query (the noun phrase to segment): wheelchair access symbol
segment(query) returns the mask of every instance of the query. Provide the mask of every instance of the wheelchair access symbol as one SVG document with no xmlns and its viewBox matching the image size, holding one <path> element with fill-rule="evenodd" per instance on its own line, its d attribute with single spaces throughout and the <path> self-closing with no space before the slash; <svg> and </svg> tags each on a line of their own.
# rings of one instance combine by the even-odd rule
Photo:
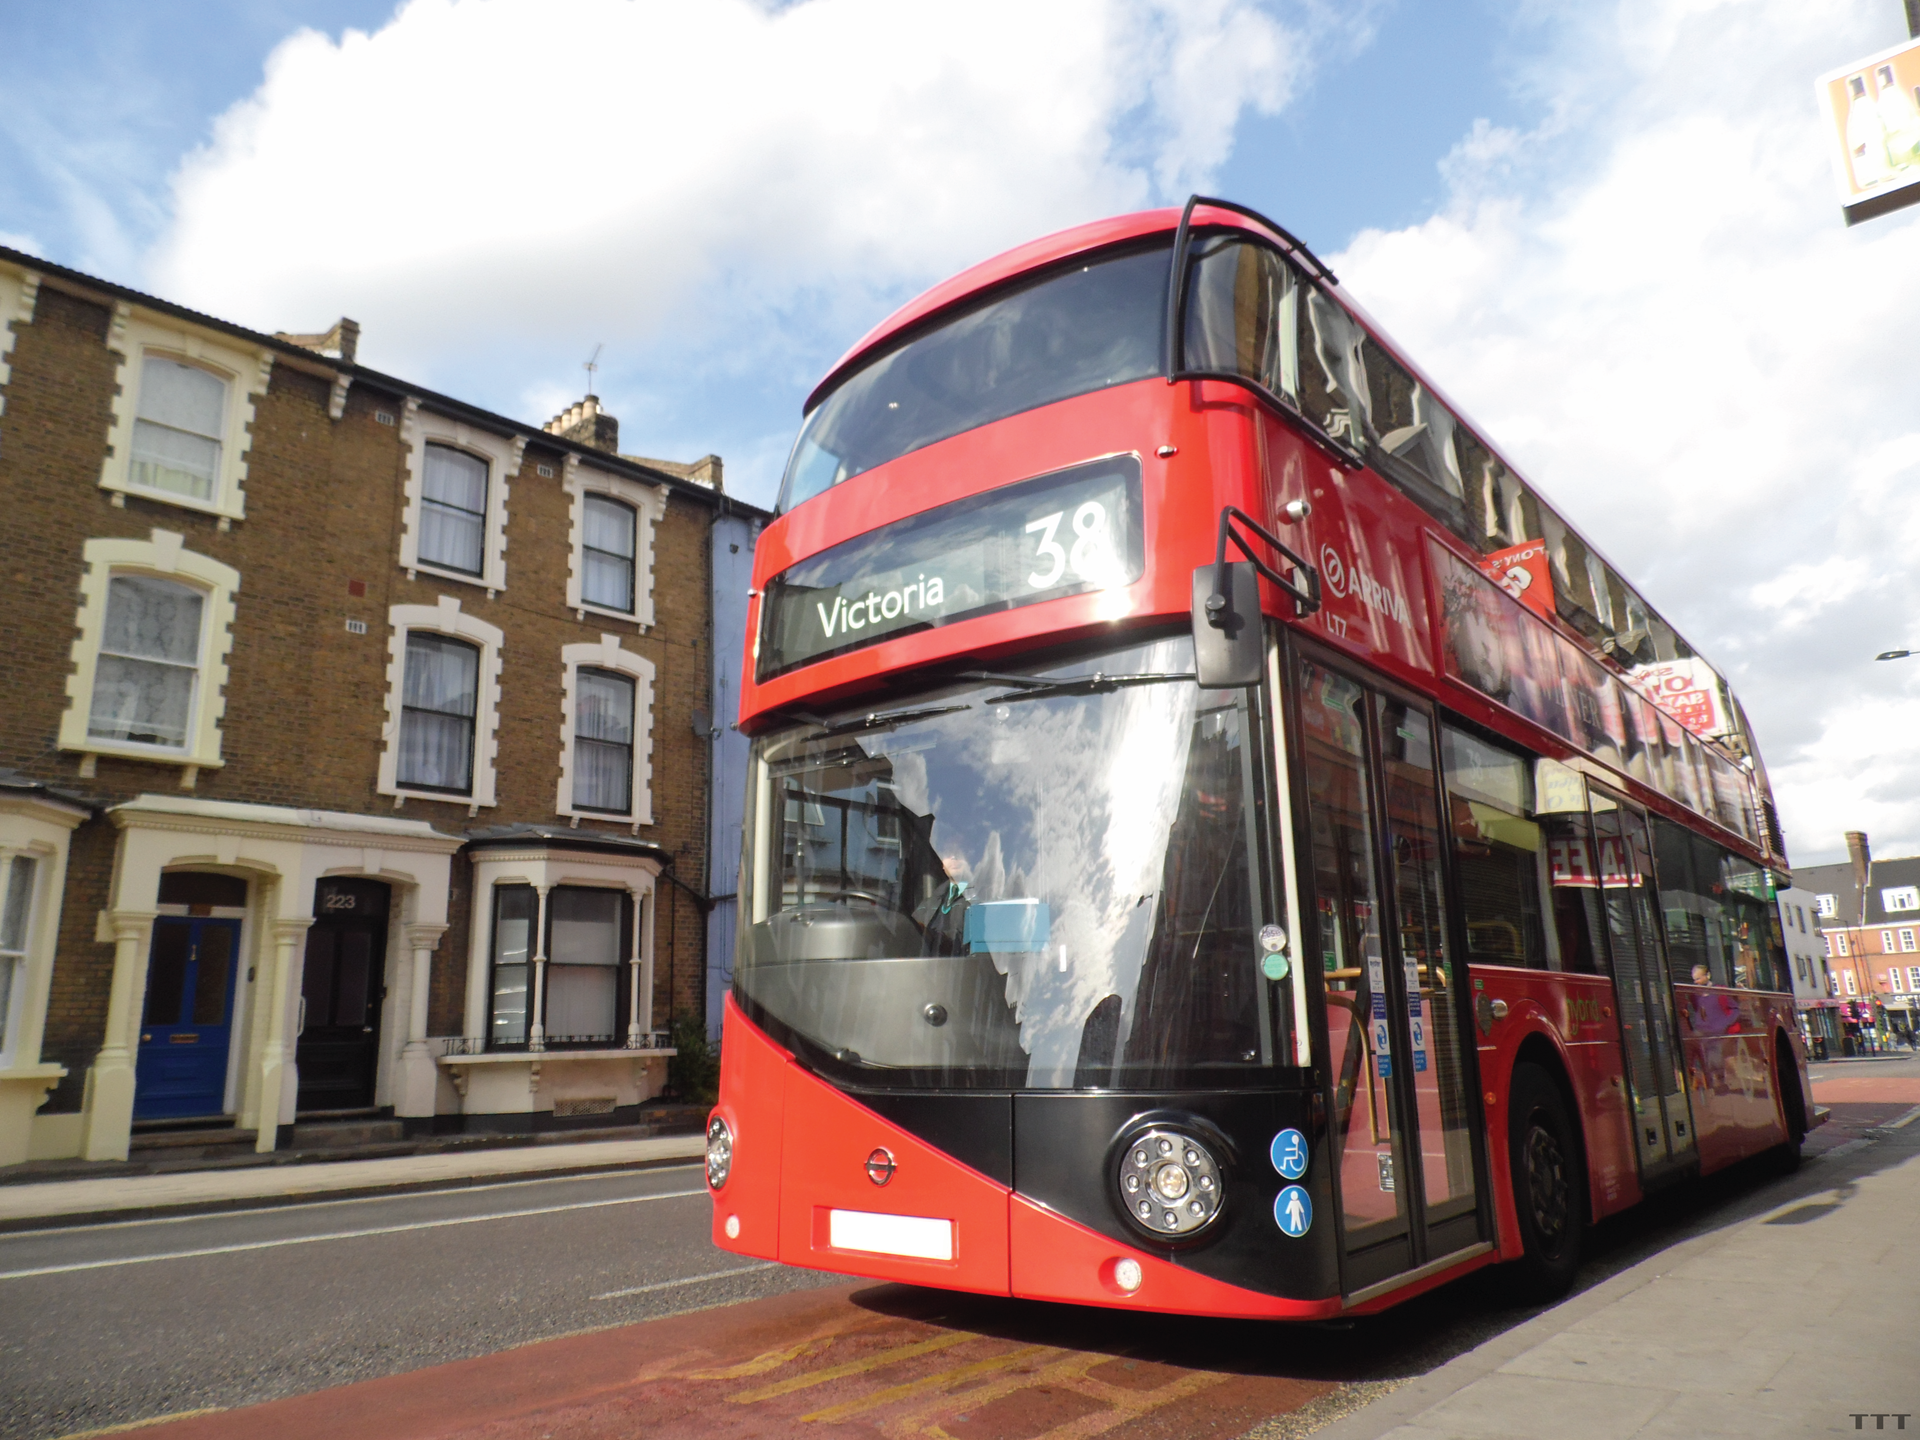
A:
<svg viewBox="0 0 1920 1440">
<path fill-rule="evenodd" d="M 1270 1144 L 1270 1159 L 1277 1172 L 1287 1180 L 1299 1180 L 1305 1174 L 1308 1164 L 1308 1151 L 1303 1134 L 1296 1129 L 1287 1128 L 1280 1131 Z"/>
<path fill-rule="evenodd" d="M 1275 1220 L 1282 1232 L 1291 1238 L 1301 1238 L 1306 1234 L 1312 1224 L 1312 1208 L 1310 1196 L 1301 1186 L 1291 1185 L 1279 1192 L 1274 1203 Z"/>
</svg>

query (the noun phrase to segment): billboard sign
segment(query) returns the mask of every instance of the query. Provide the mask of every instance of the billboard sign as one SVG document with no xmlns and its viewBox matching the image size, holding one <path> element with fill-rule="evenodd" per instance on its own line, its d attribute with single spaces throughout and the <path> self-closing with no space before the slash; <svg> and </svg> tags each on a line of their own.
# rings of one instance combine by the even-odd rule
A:
<svg viewBox="0 0 1920 1440">
<path fill-rule="evenodd" d="M 1545 540 L 1530 540 L 1483 556 L 1479 563 L 1481 570 L 1507 593 L 1540 615 L 1551 616 L 1556 612 Z"/>
<path fill-rule="evenodd" d="M 1920 201 L 1920 38 L 1821 76 L 1816 91 L 1828 132 L 1844 214 L 1849 225 Z"/>
<path fill-rule="evenodd" d="M 1731 729 L 1719 677 L 1708 663 L 1697 657 L 1636 666 L 1630 672 L 1630 680 L 1646 697 L 1698 737 L 1711 740 L 1728 734 Z"/>
</svg>

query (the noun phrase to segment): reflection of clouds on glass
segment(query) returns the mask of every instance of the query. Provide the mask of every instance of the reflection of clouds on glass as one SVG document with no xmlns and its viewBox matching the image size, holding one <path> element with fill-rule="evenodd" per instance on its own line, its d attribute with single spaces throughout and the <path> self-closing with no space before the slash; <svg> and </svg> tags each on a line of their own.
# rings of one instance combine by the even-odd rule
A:
<svg viewBox="0 0 1920 1440">
<path fill-rule="evenodd" d="M 902 805 L 908 812 L 923 816 L 931 812 L 932 806 L 929 794 L 928 773 L 924 753 L 919 751 L 890 754 L 893 770 L 893 783 Z"/>
<path fill-rule="evenodd" d="M 1128 1027 L 1153 919 L 1199 691 L 1186 683 L 1137 687 L 1106 696 L 1018 702 L 994 708 L 985 724 L 951 725 L 952 737 L 930 761 L 943 797 L 975 797 L 964 809 L 950 798 L 936 819 L 935 844 L 953 876 L 971 874 L 970 898 L 989 900 L 1036 898 L 1047 901 L 1053 918 L 1045 952 L 995 955 L 1030 1063 L 1029 1084 L 1070 1085 L 1086 1017 L 1107 994 L 1122 995 Z M 1151 646 L 1139 662 L 1142 670 L 1178 669 L 1182 657 L 1172 643 Z M 973 816 L 1031 816 L 1026 827 L 967 834 Z"/>
</svg>

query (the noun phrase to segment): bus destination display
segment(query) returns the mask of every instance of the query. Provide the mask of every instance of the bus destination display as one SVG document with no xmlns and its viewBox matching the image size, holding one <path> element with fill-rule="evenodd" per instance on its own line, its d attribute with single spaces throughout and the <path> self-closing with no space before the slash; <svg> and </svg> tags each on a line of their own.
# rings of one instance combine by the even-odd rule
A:
<svg viewBox="0 0 1920 1440">
<path fill-rule="evenodd" d="M 766 587 L 757 673 L 763 680 L 813 661 L 923 629 L 1056 598 L 1127 585 L 1141 577 L 1144 566 L 1140 463 L 1137 456 L 1120 454 L 984 493 L 903 520 L 819 553 L 773 578 Z"/>
</svg>

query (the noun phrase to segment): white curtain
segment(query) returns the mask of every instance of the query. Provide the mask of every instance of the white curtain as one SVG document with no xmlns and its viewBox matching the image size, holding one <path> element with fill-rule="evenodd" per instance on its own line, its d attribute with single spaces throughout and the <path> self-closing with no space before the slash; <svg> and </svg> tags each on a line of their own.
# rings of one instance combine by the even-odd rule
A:
<svg viewBox="0 0 1920 1440">
<path fill-rule="evenodd" d="M 482 570 L 483 540 L 489 466 L 478 458 L 447 447 L 428 445 L 425 452 L 419 557 L 422 561 L 478 574 Z"/>
<path fill-rule="evenodd" d="M 479 650 L 470 644 L 429 633 L 409 633 L 403 688 L 403 708 L 398 775 L 401 784 L 465 792 L 471 784 Z"/>
<path fill-rule="evenodd" d="M 549 1037 L 614 1038 L 616 1028 L 621 956 L 620 937 L 624 897 L 620 892 L 575 888 L 557 888 L 548 896 L 551 915 L 550 963 L 547 980 L 545 1028 Z"/>
<path fill-rule="evenodd" d="M 630 506 L 591 493 L 584 498 L 584 565 L 583 598 L 589 603 L 627 612 L 633 610 L 633 559 L 635 552 L 635 513 Z"/>
<path fill-rule="evenodd" d="M 149 576 L 119 576 L 111 578 L 90 710 L 89 733 L 97 737 L 181 747 L 185 744 L 197 677 L 204 596 L 187 586 Z"/>
<path fill-rule="evenodd" d="M 138 410 L 133 433 L 130 480 L 134 484 L 204 499 L 211 499 L 219 469 L 227 386 L 224 381 L 202 369 L 151 355 L 143 362 Z"/>
<path fill-rule="evenodd" d="M 602 671 L 583 669 L 576 672 L 575 701 L 574 806 L 624 814 L 630 810 L 635 684 L 630 678 Z"/>
</svg>

